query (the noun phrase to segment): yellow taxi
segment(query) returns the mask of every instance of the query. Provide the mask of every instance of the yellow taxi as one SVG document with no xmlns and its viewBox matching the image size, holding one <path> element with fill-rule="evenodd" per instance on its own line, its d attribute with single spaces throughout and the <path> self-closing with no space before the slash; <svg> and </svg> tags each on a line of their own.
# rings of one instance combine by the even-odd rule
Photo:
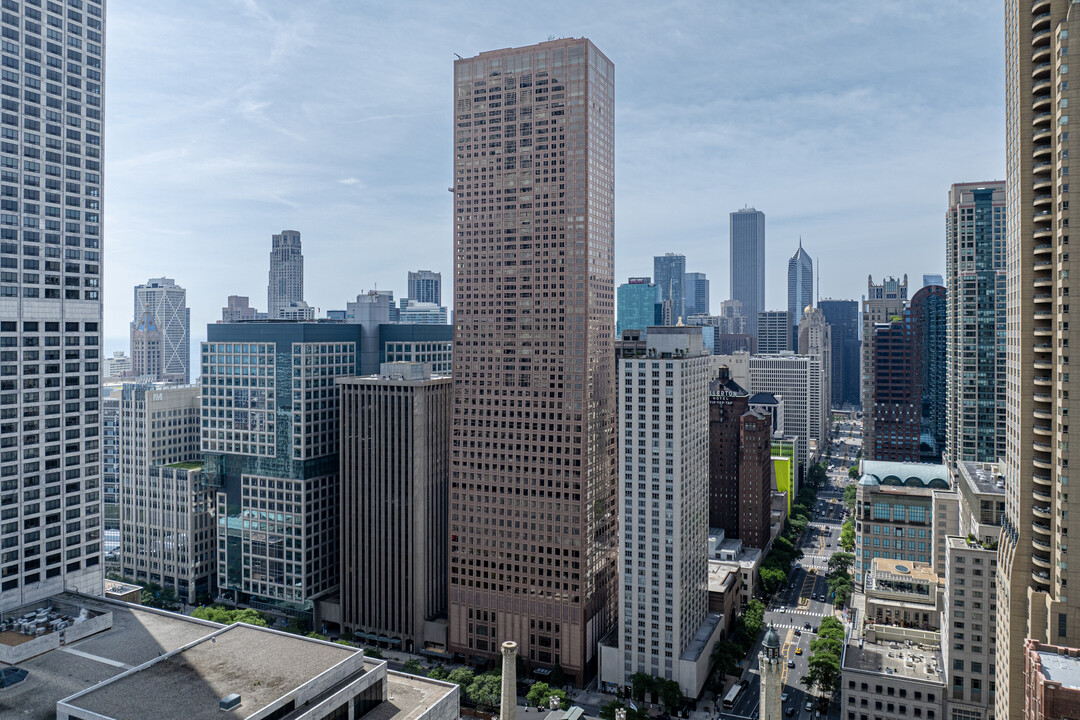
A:
<svg viewBox="0 0 1080 720">
<path fill-rule="evenodd" d="M 803 650 L 801 647 L 797 647 L 795 650 L 795 654 L 797 655 L 801 655 L 803 654 Z"/>
</svg>

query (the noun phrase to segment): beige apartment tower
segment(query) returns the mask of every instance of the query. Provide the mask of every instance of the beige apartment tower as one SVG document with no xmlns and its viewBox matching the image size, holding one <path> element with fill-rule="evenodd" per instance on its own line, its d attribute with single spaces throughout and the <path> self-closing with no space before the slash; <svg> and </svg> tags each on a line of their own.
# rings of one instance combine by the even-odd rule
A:
<svg viewBox="0 0 1080 720">
<path fill-rule="evenodd" d="M 579 686 L 596 672 L 597 641 L 616 623 L 617 536 L 614 351 L 614 66 L 588 39 L 564 38 L 522 48 L 496 50 L 454 62 L 454 329 L 449 612 L 451 651 L 495 659 L 504 640 L 515 640 L 527 667 L 561 667 Z"/>
<path fill-rule="evenodd" d="M 1006 323 L 1006 397 L 1005 508 L 998 557 L 997 606 L 995 720 L 1018 720 L 1023 716 L 1024 638 L 1060 646 L 1080 646 L 1080 563 L 1067 564 L 1069 517 L 1080 517 L 1080 507 L 1072 509 L 1069 497 L 1069 465 L 1080 466 L 1080 443 L 1074 459 L 1069 444 L 1069 362 L 1073 343 L 1069 312 L 1072 267 L 1069 253 L 1070 143 L 1069 103 L 1080 101 L 1080 85 L 1069 88 L 1069 39 L 1080 38 L 1080 6 L 1066 0 L 1006 0 Z"/>
</svg>

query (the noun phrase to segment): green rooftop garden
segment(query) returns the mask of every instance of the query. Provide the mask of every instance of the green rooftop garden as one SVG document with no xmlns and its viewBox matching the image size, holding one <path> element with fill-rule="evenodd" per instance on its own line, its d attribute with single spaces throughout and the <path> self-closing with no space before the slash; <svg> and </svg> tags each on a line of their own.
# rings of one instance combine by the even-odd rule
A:
<svg viewBox="0 0 1080 720">
<path fill-rule="evenodd" d="M 166 467 L 182 469 L 186 470 L 201 469 L 203 464 L 201 461 L 185 461 L 166 465 Z"/>
</svg>

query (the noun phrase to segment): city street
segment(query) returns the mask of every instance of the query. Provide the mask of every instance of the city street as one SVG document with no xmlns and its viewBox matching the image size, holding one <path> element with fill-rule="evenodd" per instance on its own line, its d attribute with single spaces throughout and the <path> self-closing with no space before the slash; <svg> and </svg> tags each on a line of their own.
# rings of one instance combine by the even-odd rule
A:
<svg viewBox="0 0 1080 720">
<path fill-rule="evenodd" d="M 822 618 L 834 613 L 825 578 L 828 560 L 839 547 L 839 538 L 844 516 L 842 488 L 853 481 L 848 478 L 847 467 L 857 464 L 855 456 L 861 445 L 860 423 L 842 423 L 833 450 L 834 468 L 829 470 L 826 486 L 819 491 L 813 517 L 809 523 L 800 546 L 805 556 L 793 566 L 789 583 L 766 608 L 764 625 L 774 624 L 781 638 L 781 654 L 786 666 L 782 677 L 787 698 L 783 703 L 785 716 L 800 720 L 817 719 L 816 709 L 806 710 L 808 696 L 800 680 L 807 673 L 811 642 L 816 638 L 815 632 Z M 760 692 L 757 658 L 761 648 L 761 638 L 748 655 L 749 670 L 743 674 L 749 683 L 730 712 L 720 712 L 721 717 L 746 720 L 757 718 Z M 830 707 L 829 720 L 839 720 L 840 708 Z"/>
</svg>

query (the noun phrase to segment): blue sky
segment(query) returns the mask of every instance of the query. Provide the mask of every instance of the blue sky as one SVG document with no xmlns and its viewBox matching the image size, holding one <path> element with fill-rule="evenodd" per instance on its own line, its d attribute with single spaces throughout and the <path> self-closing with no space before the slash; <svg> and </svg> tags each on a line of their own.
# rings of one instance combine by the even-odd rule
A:
<svg viewBox="0 0 1080 720">
<path fill-rule="evenodd" d="M 325 312 L 376 286 L 404 296 L 408 269 L 442 270 L 446 303 L 451 283 L 451 86 L 453 57 L 565 36 L 589 36 L 616 65 L 616 281 L 652 273 L 652 256 L 673 250 L 687 255 L 687 268 L 711 277 L 713 307 L 728 296 L 728 213 L 748 204 L 766 212 L 767 306 L 786 308 L 786 263 L 801 235 L 806 249 L 821 265 L 821 297 L 859 298 L 868 276 L 908 274 L 917 287 L 923 272 L 943 272 L 945 194 L 953 182 L 1004 178 L 1003 10 L 1000 2 L 945 0 L 817 0 L 772 2 L 568 2 L 516 3 L 305 0 L 144 0 L 109 4 L 107 21 L 105 280 L 107 350 L 126 349 L 133 284 L 166 274 L 188 289 L 194 346 L 231 294 L 248 295 L 265 310 L 270 235 L 288 228 L 303 232 L 307 301 Z"/>
</svg>

